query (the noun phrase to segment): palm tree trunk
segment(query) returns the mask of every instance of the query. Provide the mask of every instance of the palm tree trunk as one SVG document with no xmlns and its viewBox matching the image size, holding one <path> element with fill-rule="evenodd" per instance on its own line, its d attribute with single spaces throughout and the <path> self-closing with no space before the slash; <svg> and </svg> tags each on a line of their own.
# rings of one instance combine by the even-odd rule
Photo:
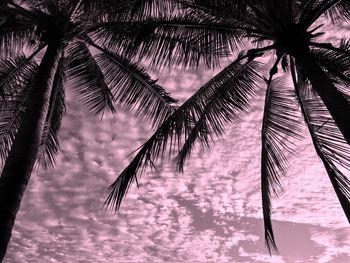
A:
<svg viewBox="0 0 350 263">
<path fill-rule="evenodd" d="M 317 62 L 310 52 L 307 51 L 296 54 L 292 54 L 295 58 L 297 66 L 301 69 L 302 73 L 308 78 L 311 83 L 313 88 L 321 98 L 344 137 L 348 144 L 350 144 L 350 104 L 346 97 L 340 92 L 336 88 L 330 79 Z"/>
<path fill-rule="evenodd" d="M 4 165 L 0 179 L 0 263 L 4 257 L 14 224 L 17 212 L 18 212 L 22 198 L 32 173 L 38 151 L 50 100 L 53 79 L 62 50 L 62 45 L 55 43 L 48 46 L 39 67 L 38 71 L 33 80 L 32 87 L 29 96 L 28 106 L 24 114 L 23 121 L 20 126 L 18 133 L 14 141 L 6 161 Z"/>
</svg>

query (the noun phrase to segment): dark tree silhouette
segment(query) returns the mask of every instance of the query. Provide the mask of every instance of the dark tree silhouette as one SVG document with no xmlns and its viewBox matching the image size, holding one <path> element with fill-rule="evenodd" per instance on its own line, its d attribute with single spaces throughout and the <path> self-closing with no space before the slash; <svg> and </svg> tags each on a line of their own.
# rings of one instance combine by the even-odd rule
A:
<svg viewBox="0 0 350 263">
<path fill-rule="evenodd" d="M 0 156 L 4 163 L 0 180 L 0 262 L 4 258 L 15 220 L 23 195 L 31 176 L 36 160 L 45 167 L 53 166 L 59 149 L 58 132 L 65 109 L 64 98 L 66 87 L 72 88 L 77 94 L 83 104 L 93 113 L 115 112 L 115 104 L 134 111 L 136 115 L 150 120 L 156 128 L 173 112 L 172 104 L 176 102 L 163 88 L 156 83 L 137 62 L 143 57 L 147 57 L 153 67 L 176 64 L 187 66 L 186 56 L 190 54 L 191 63 L 203 62 L 208 65 L 216 64 L 219 52 L 208 44 L 205 52 L 198 48 L 204 44 L 199 42 L 198 32 L 187 36 L 194 41 L 184 41 L 167 23 L 173 20 L 178 23 L 179 17 L 166 17 L 161 13 L 177 7 L 168 0 L 121 0 L 117 1 L 107 0 L 9 0 L 1 2 L 0 12 Z M 209 59 L 208 53 L 213 55 L 213 59 Z"/>
<path fill-rule="evenodd" d="M 348 40 L 342 40 L 338 43 L 323 42 L 320 37 L 324 34 L 322 22 L 326 19 L 331 23 L 350 19 L 350 2 L 345 0 L 249 0 L 245 1 L 233 0 L 179 0 L 179 5 L 184 8 L 189 21 L 182 23 L 169 23 L 167 27 L 172 27 L 185 37 L 190 32 L 201 32 L 202 38 L 212 40 L 213 49 L 229 48 L 236 54 L 242 44 L 250 44 L 252 48 L 243 53 L 227 67 L 202 87 L 189 99 L 176 109 L 140 149 L 134 158 L 110 187 L 106 204 L 117 211 L 130 185 L 147 166 L 152 166 L 156 159 L 162 157 L 167 148 L 172 153 L 177 153 L 174 163 L 178 170 L 182 171 L 185 160 L 190 154 L 194 143 L 198 141 L 205 146 L 209 146 L 212 135 L 222 135 L 225 123 L 235 121 L 239 112 L 247 109 L 256 89 L 266 82 L 267 86 L 262 130 L 261 177 L 262 203 L 265 231 L 265 241 L 270 253 L 277 249 L 271 224 L 271 204 L 270 200 L 272 192 L 278 193 L 281 186 L 280 179 L 285 173 L 289 163 L 285 156 L 285 151 L 293 151 L 293 143 L 291 138 L 298 139 L 301 121 L 297 118 L 298 114 L 297 101 L 312 138 L 316 151 L 323 163 L 339 200 L 348 219 L 350 222 L 350 181 L 344 176 L 343 171 L 350 168 L 350 116 L 349 93 L 344 87 L 350 84 L 350 45 Z M 262 56 L 271 56 L 275 61 L 265 82 L 260 77 L 261 68 L 255 61 Z M 280 68 L 294 81 L 275 76 Z M 294 90 L 287 87 L 294 82 Z"/>
</svg>

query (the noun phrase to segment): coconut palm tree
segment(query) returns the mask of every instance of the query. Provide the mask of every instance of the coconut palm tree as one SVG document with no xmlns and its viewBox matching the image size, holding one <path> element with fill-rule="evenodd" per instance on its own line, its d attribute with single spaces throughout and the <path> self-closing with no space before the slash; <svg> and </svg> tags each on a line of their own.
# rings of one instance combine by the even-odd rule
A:
<svg viewBox="0 0 350 263">
<path fill-rule="evenodd" d="M 350 221 L 350 181 L 344 176 L 344 169 L 350 169 L 350 116 L 349 93 L 344 87 L 350 84 L 350 43 L 345 38 L 338 43 L 321 40 L 325 29 L 323 24 L 326 18 L 330 25 L 350 18 L 350 2 L 345 0 L 250 0 L 246 1 L 222 0 L 178 0 L 179 4 L 187 10 L 187 15 L 193 19 L 185 24 L 167 24 L 175 29 L 182 29 L 185 36 L 189 30 L 202 31 L 205 39 L 217 39 L 218 35 L 227 41 L 221 42 L 237 54 L 237 46 L 243 43 L 252 47 L 239 54 L 237 58 L 201 88 L 170 115 L 149 139 L 145 142 L 129 165 L 125 168 L 110 187 L 105 205 L 117 211 L 131 183 L 137 180 L 137 175 L 147 167 L 152 165 L 168 150 L 172 153 L 177 153 L 174 163 L 177 170 L 182 171 L 186 159 L 190 154 L 196 140 L 207 148 L 213 135 L 219 136 L 224 133 L 224 123 L 236 121 L 239 113 L 247 109 L 256 89 L 266 84 L 266 94 L 261 135 L 262 142 L 261 161 L 261 181 L 262 203 L 265 231 L 265 241 L 270 253 L 277 248 L 271 223 L 271 194 L 278 193 L 281 186 L 280 178 L 285 174 L 288 164 L 285 153 L 293 150 L 294 140 L 300 138 L 300 120 L 297 113 L 301 113 L 308 128 L 316 151 L 324 165 L 331 182 L 348 220 Z M 274 62 L 265 79 L 260 78 L 262 69 L 257 60 L 263 56 L 273 58 Z M 294 89 L 287 88 L 293 83 Z"/>
<path fill-rule="evenodd" d="M 59 144 L 57 136 L 65 109 L 64 98 L 66 88 L 72 88 L 83 103 L 92 113 L 101 114 L 108 112 L 114 113 L 116 105 L 131 109 L 138 115 L 151 121 L 156 128 L 173 110 L 172 104 L 177 102 L 147 74 L 144 68 L 137 64 L 142 57 L 147 57 L 151 65 L 186 65 L 185 57 L 191 53 L 191 63 L 202 62 L 208 65 L 215 64 L 218 51 L 210 46 L 209 42 L 205 52 L 199 49 L 198 35 L 192 34 L 193 41 L 185 42 L 172 30 L 167 30 L 166 25 L 171 19 L 160 14 L 172 7 L 171 1 L 161 0 L 122 0 L 118 1 L 98 0 L 6 0 L 1 4 L 0 47 L 0 154 L 3 165 L 0 181 L 0 262 L 4 257 L 15 220 L 23 195 L 31 176 L 36 160 L 45 167 L 53 166 L 59 149 Z M 212 53 L 213 59 L 209 60 L 208 53 Z M 146 31 L 141 25 L 147 25 Z M 156 29 L 163 24 L 164 28 Z M 179 18 L 173 18 L 177 23 Z"/>
</svg>

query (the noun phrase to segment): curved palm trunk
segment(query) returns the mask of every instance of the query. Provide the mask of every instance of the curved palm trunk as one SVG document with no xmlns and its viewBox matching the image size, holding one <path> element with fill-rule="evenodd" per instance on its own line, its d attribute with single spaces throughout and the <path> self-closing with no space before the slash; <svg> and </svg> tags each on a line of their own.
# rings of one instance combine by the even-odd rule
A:
<svg viewBox="0 0 350 263">
<path fill-rule="evenodd" d="M 50 100 L 53 78 L 62 50 L 62 45 L 54 43 L 48 46 L 37 73 L 33 80 L 32 88 L 29 94 L 28 108 L 27 108 L 22 122 L 15 140 L 12 146 L 2 172 L 0 179 L 0 263 L 5 255 L 7 246 L 9 242 L 16 215 L 20 207 L 21 201 L 31 175 L 38 151 Z"/>
<path fill-rule="evenodd" d="M 334 85 L 326 74 L 322 69 L 310 52 L 306 51 L 296 54 L 292 54 L 295 58 L 297 66 L 301 69 L 303 73 L 310 81 L 314 90 L 318 93 L 343 135 L 348 144 L 350 144 L 350 103 L 342 93 L 338 91 Z"/>
</svg>

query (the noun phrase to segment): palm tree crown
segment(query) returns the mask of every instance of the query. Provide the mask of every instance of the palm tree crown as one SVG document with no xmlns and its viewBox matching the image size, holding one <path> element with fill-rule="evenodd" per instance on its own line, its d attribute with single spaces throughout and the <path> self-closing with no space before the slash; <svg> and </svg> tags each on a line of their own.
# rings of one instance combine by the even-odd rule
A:
<svg viewBox="0 0 350 263">
<path fill-rule="evenodd" d="M 350 18 L 350 3 L 345 0 L 297 0 L 225 1 L 179 0 L 179 5 L 185 10 L 185 14 L 189 19 L 181 24 L 167 24 L 179 30 L 184 37 L 190 30 L 202 33 L 202 39 L 212 39 L 212 49 L 231 49 L 236 55 L 238 50 L 242 51 L 234 61 L 203 86 L 190 98 L 173 112 L 142 147 L 131 162 L 110 187 L 106 204 L 117 210 L 131 183 L 135 180 L 138 173 L 154 163 L 168 148 L 172 152 L 178 152 L 173 162 L 178 170 L 182 171 L 186 159 L 190 154 L 196 140 L 208 147 L 212 135 L 222 135 L 225 123 L 235 121 L 240 111 L 247 110 L 257 88 L 263 83 L 267 85 L 261 137 L 262 141 L 261 162 L 261 179 L 262 201 L 266 243 L 270 252 L 277 249 L 272 229 L 270 195 L 281 187 L 280 178 L 286 172 L 288 162 L 285 156 L 285 151 L 293 151 L 293 139 L 300 139 L 300 127 L 301 121 L 298 117 L 298 107 L 310 133 L 316 151 L 322 161 L 347 218 L 350 222 L 350 181 L 344 176 L 342 167 L 349 170 L 350 160 L 350 109 L 348 93 L 343 87 L 350 84 L 349 74 L 350 70 L 350 42 L 344 38 L 338 43 L 330 43 L 320 40 L 323 34 L 320 19 L 327 19 L 332 23 Z M 275 59 L 266 79 L 261 79 L 262 68 L 257 59 L 269 55 Z M 275 77 L 281 68 L 291 80 L 287 80 L 282 76 Z M 242 52 L 243 45 L 248 43 L 256 47 Z"/>
</svg>

